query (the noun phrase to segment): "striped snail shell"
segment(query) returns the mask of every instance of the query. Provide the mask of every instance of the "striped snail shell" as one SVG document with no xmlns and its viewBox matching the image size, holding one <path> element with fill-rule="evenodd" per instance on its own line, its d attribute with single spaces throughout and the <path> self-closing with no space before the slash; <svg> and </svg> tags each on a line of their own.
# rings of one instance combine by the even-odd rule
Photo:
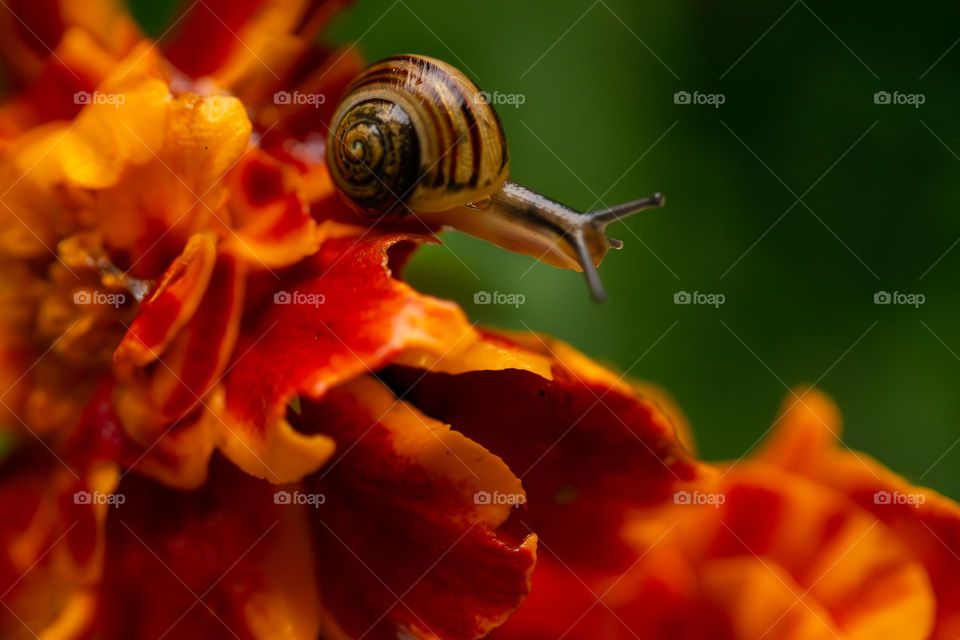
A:
<svg viewBox="0 0 960 640">
<path fill-rule="evenodd" d="M 328 163 L 333 181 L 342 194 L 364 212 L 375 215 L 402 215 L 408 212 L 436 212 L 483 200 L 500 191 L 508 176 L 508 151 L 502 126 L 496 113 L 473 82 L 457 69 L 439 60 L 418 55 L 401 55 L 383 60 L 369 67 L 351 83 L 333 118 L 327 147 Z"/>
</svg>

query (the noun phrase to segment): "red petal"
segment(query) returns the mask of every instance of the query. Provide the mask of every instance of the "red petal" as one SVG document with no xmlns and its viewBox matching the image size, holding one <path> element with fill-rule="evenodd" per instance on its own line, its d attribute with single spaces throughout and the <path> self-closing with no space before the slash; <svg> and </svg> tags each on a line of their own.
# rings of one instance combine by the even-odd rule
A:
<svg viewBox="0 0 960 640">
<path fill-rule="evenodd" d="M 5 463 L 0 478 L 0 591 L 3 595 L 4 607 L 0 609 L 0 636 L 5 638 L 34 637 L 76 637 L 89 626 L 93 607 L 92 586 L 100 575 L 104 545 L 104 521 L 110 506 L 77 496 L 111 495 L 118 473 L 114 465 L 100 465 L 83 469 L 69 469 L 40 446 L 28 446 L 14 453 Z"/>
<path fill-rule="evenodd" d="M 222 255 L 217 259 L 207 292 L 196 314 L 165 360 L 165 366 L 157 369 L 153 398 L 164 398 L 161 408 L 164 417 L 177 418 L 192 410 L 217 382 L 224 370 L 236 342 L 240 316 L 243 307 L 244 271 L 239 263 L 229 256 Z"/>
<path fill-rule="evenodd" d="M 185 3 L 185 14 L 177 17 L 178 22 L 175 33 L 169 37 L 163 49 L 167 59 L 181 71 L 192 77 L 200 77 L 212 74 L 224 64 L 233 50 L 242 45 L 236 34 L 266 2 L 266 0 L 208 0 L 200 3 Z"/>
<path fill-rule="evenodd" d="M 214 74 L 228 64 L 234 55 L 257 55 L 250 52 L 251 45 L 247 41 L 255 41 L 247 29 L 266 28 L 279 41 L 286 35 L 297 35 L 309 41 L 324 24 L 345 4 L 344 0 L 289 0 L 283 3 L 272 0 L 207 0 L 197 4 L 185 3 L 187 14 L 180 17 L 176 33 L 164 50 L 169 60 L 184 73 L 195 78 Z M 286 32 L 274 32 L 278 23 L 285 24 Z M 271 12 L 275 15 L 267 15 L 262 26 L 257 21 Z M 271 71 L 268 67 L 263 70 L 266 74 Z M 262 66 L 266 63 L 257 61 Z"/>
<path fill-rule="evenodd" d="M 479 371 L 454 375 L 405 370 L 389 376 L 416 406 L 503 457 L 511 469 L 522 478 L 528 495 L 528 512 L 521 517 L 522 523 L 541 538 L 541 563 L 533 578 L 535 587 L 526 605 L 498 632 L 512 638 L 553 637 L 566 631 L 596 600 L 580 580 L 595 589 L 604 580 L 627 571 L 637 559 L 637 550 L 621 536 L 632 510 L 669 499 L 679 482 L 695 478 L 697 469 L 684 452 L 669 421 L 652 403 L 637 397 L 627 387 L 568 348 L 555 345 L 540 349 L 555 354 L 552 381 L 526 371 Z M 621 626 L 604 608 L 599 610 L 603 624 Z M 556 606 L 558 597 L 567 605 Z"/>
<path fill-rule="evenodd" d="M 229 176 L 230 194 L 229 208 L 235 231 L 226 238 L 225 250 L 242 259 L 253 269 L 286 267 L 318 251 L 319 243 L 316 223 L 303 203 L 297 189 L 301 176 L 299 172 L 282 164 L 265 153 L 258 150 L 249 152 Z M 288 174 L 293 185 L 287 185 Z"/>
<path fill-rule="evenodd" d="M 306 267 L 306 275 L 288 280 L 275 305 L 270 298 L 257 322 L 238 345 L 236 358 L 226 382 L 226 455 L 250 472 L 275 481 L 293 481 L 318 468 L 332 452 L 328 439 L 305 441 L 296 438 L 284 420 L 285 405 L 295 393 L 320 399 L 329 388 L 383 366 L 405 349 L 419 348 L 440 354 L 471 334 L 471 328 L 457 306 L 416 293 L 412 288 L 390 276 L 388 251 L 399 243 L 424 239 L 399 235 L 364 239 L 346 238 L 328 241 Z M 311 447 L 309 454 L 299 447 Z"/>
<path fill-rule="evenodd" d="M 103 605 L 97 631 L 106 638 L 156 639 L 164 635 L 173 638 L 253 638 L 276 598 L 303 605 L 303 609 L 289 611 L 290 617 L 271 618 L 278 628 L 295 634 L 298 616 L 315 618 L 298 637 L 316 637 L 317 617 L 315 599 L 301 600 L 297 594 L 316 593 L 309 571 L 289 562 L 274 564 L 286 549 L 300 553 L 301 567 L 312 564 L 301 511 L 276 505 L 272 487 L 222 462 L 211 470 L 211 480 L 200 490 L 188 493 L 172 490 L 131 474 L 125 477 L 118 490 L 126 498 L 108 525 L 108 551 L 103 587 Z M 291 588 L 288 593 L 277 582 L 284 579 Z"/>
<path fill-rule="evenodd" d="M 139 30 L 121 2 L 117 0 L 88 0 L 79 4 L 72 0 L 10 0 L 3 4 L 0 14 L 0 51 L 7 76 L 19 84 L 27 85 L 35 81 L 49 68 L 67 63 L 68 84 L 90 75 L 83 72 L 95 67 L 105 71 L 102 58 L 117 59 L 130 50 L 140 38 Z M 78 43 L 87 57 L 76 55 Z M 47 90 L 54 88 L 47 82 Z"/>
<path fill-rule="evenodd" d="M 314 46 L 306 50 L 296 61 L 285 77 L 275 83 L 272 90 L 260 96 L 257 123 L 262 130 L 270 130 L 274 128 L 285 135 L 305 140 L 311 133 L 326 138 L 329 131 L 330 121 L 346 88 L 364 68 L 365 62 L 357 50 L 331 51 L 324 47 Z M 308 96 L 323 96 L 322 104 L 318 100 L 296 103 L 292 100 L 285 104 L 277 105 L 274 95 L 276 91 L 283 91 L 292 95 L 296 93 Z"/>
<path fill-rule="evenodd" d="M 306 402 L 297 424 L 332 436 L 343 453 L 327 467 L 305 481 L 305 491 L 322 494 L 327 500 L 313 511 L 314 531 L 319 543 L 318 574 L 324 607 L 350 637 L 385 638 L 401 637 L 467 639 L 483 637 L 518 607 L 530 589 L 529 577 L 535 560 L 535 536 L 521 541 L 498 531 L 513 510 L 510 505 L 477 503 L 478 492 L 512 496 L 523 502 L 521 484 L 502 461 L 475 443 L 397 400 L 379 381 L 367 377 L 334 390 L 320 403 Z"/>
<path fill-rule="evenodd" d="M 191 320 L 207 290 L 216 260 L 216 238 L 211 234 L 196 234 L 188 242 L 183 252 L 168 268 L 152 293 L 139 307 L 137 316 L 130 326 L 114 356 L 115 361 L 120 365 L 144 366 L 160 357 L 183 326 Z"/>
<path fill-rule="evenodd" d="M 134 369 L 118 387 L 115 396 L 115 406 L 124 428 L 132 439 L 144 447 L 149 447 L 168 434 L 173 441 L 166 444 L 174 449 L 191 443 L 201 443 L 205 447 L 209 439 L 208 429 L 210 420 L 220 424 L 219 412 L 208 409 L 217 402 L 214 395 L 236 342 L 244 300 L 245 270 L 242 264 L 230 256 L 221 254 L 217 259 L 206 294 L 192 319 L 179 333 L 166 352 L 148 369 Z M 175 426 L 186 431 L 171 431 Z"/>
<path fill-rule="evenodd" d="M 64 458 L 79 469 L 104 461 L 117 463 L 128 473 L 132 472 L 154 478 L 168 486 L 182 488 L 194 488 L 203 484 L 207 477 L 207 470 L 215 445 L 211 418 L 206 411 L 176 424 L 151 439 L 138 442 L 129 435 L 115 409 L 116 386 L 113 380 L 108 379 L 103 381 L 80 420 L 67 445 Z"/>
</svg>

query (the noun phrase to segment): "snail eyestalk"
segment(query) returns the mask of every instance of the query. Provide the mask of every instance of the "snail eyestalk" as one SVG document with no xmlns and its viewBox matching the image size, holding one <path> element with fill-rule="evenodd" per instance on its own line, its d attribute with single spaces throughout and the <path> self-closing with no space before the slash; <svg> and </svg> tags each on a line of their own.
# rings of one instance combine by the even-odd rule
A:
<svg viewBox="0 0 960 640">
<path fill-rule="evenodd" d="M 653 208 L 659 208 L 665 204 L 665 197 L 660 193 L 656 193 L 648 197 L 613 206 L 606 209 L 594 211 L 587 214 L 597 223 L 606 224 L 623 219 L 637 213 Z"/>
</svg>

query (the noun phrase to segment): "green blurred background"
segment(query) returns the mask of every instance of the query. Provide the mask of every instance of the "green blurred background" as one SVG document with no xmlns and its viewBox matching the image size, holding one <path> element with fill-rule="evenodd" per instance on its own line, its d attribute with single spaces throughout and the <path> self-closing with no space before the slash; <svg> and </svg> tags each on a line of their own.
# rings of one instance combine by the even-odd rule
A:
<svg viewBox="0 0 960 640">
<path fill-rule="evenodd" d="M 960 306 L 955 295 L 960 248 L 951 249 L 960 237 L 960 121 L 957 109 L 960 95 L 960 6 L 933 6 L 907 11 L 898 5 L 787 1 L 728 3 L 687 0 L 654 3 L 631 0 L 485 0 L 359 0 L 327 33 L 334 44 L 355 42 L 370 60 L 405 51 L 437 56 L 463 68 L 489 93 L 523 95 L 524 105 L 498 107 L 511 145 L 513 179 L 576 208 L 589 209 L 661 191 L 668 195 L 668 206 L 610 228 L 626 249 L 611 254 L 600 270 L 612 299 L 604 306 L 592 304 L 580 274 L 556 270 L 452 232 L 443 247 L 424 248 L 407 272 L 417 287 L 458 301 L 482 323 L 550 332 L 633 376 L 656 382 L 672 392 L 692 422 L 703 456 L 732 459 L 749 450 L 768 428 L 792 386 L 815 382 L 837 400 L 845 416 L 845 441 L 915 480 L 960 498 Z M 474 305 L 477 291 L 524 294 L 522 307 Z M 673 304 L 677 291 L 724 294 L 722 307 Z M 877 291 L 924 294 L 922 307 L 873 304 Z M 677 91 L 724 95 L 722 106 L 675 104 Z M 874 104 L 877 91 L 924 95 L 924 105 Z M 138 14 L 155 26 L 169 15 L 168 4 L 140 1 Z"/>
</svg>

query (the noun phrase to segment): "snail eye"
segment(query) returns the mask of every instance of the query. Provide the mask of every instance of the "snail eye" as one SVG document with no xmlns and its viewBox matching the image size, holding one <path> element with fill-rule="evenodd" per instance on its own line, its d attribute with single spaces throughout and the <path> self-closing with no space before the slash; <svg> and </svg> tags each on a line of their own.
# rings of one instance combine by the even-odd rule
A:
<svg viewBox="0 0 960 640">
<path fill-rule="evenodd" d="M 329 148 L 332 174 L 337 186 L 346 197 L 364 211 L 376 214 L 396 213 L 401 214 L 406 211 L 404 203 L 416 186 L 419 178 L 420 146 L 414 126 L 408 114 L 396 104 L 383 99 L 370 99 L 355 104 L 344 113 L 334 129 L 334 143 Z"/>
</svg>

